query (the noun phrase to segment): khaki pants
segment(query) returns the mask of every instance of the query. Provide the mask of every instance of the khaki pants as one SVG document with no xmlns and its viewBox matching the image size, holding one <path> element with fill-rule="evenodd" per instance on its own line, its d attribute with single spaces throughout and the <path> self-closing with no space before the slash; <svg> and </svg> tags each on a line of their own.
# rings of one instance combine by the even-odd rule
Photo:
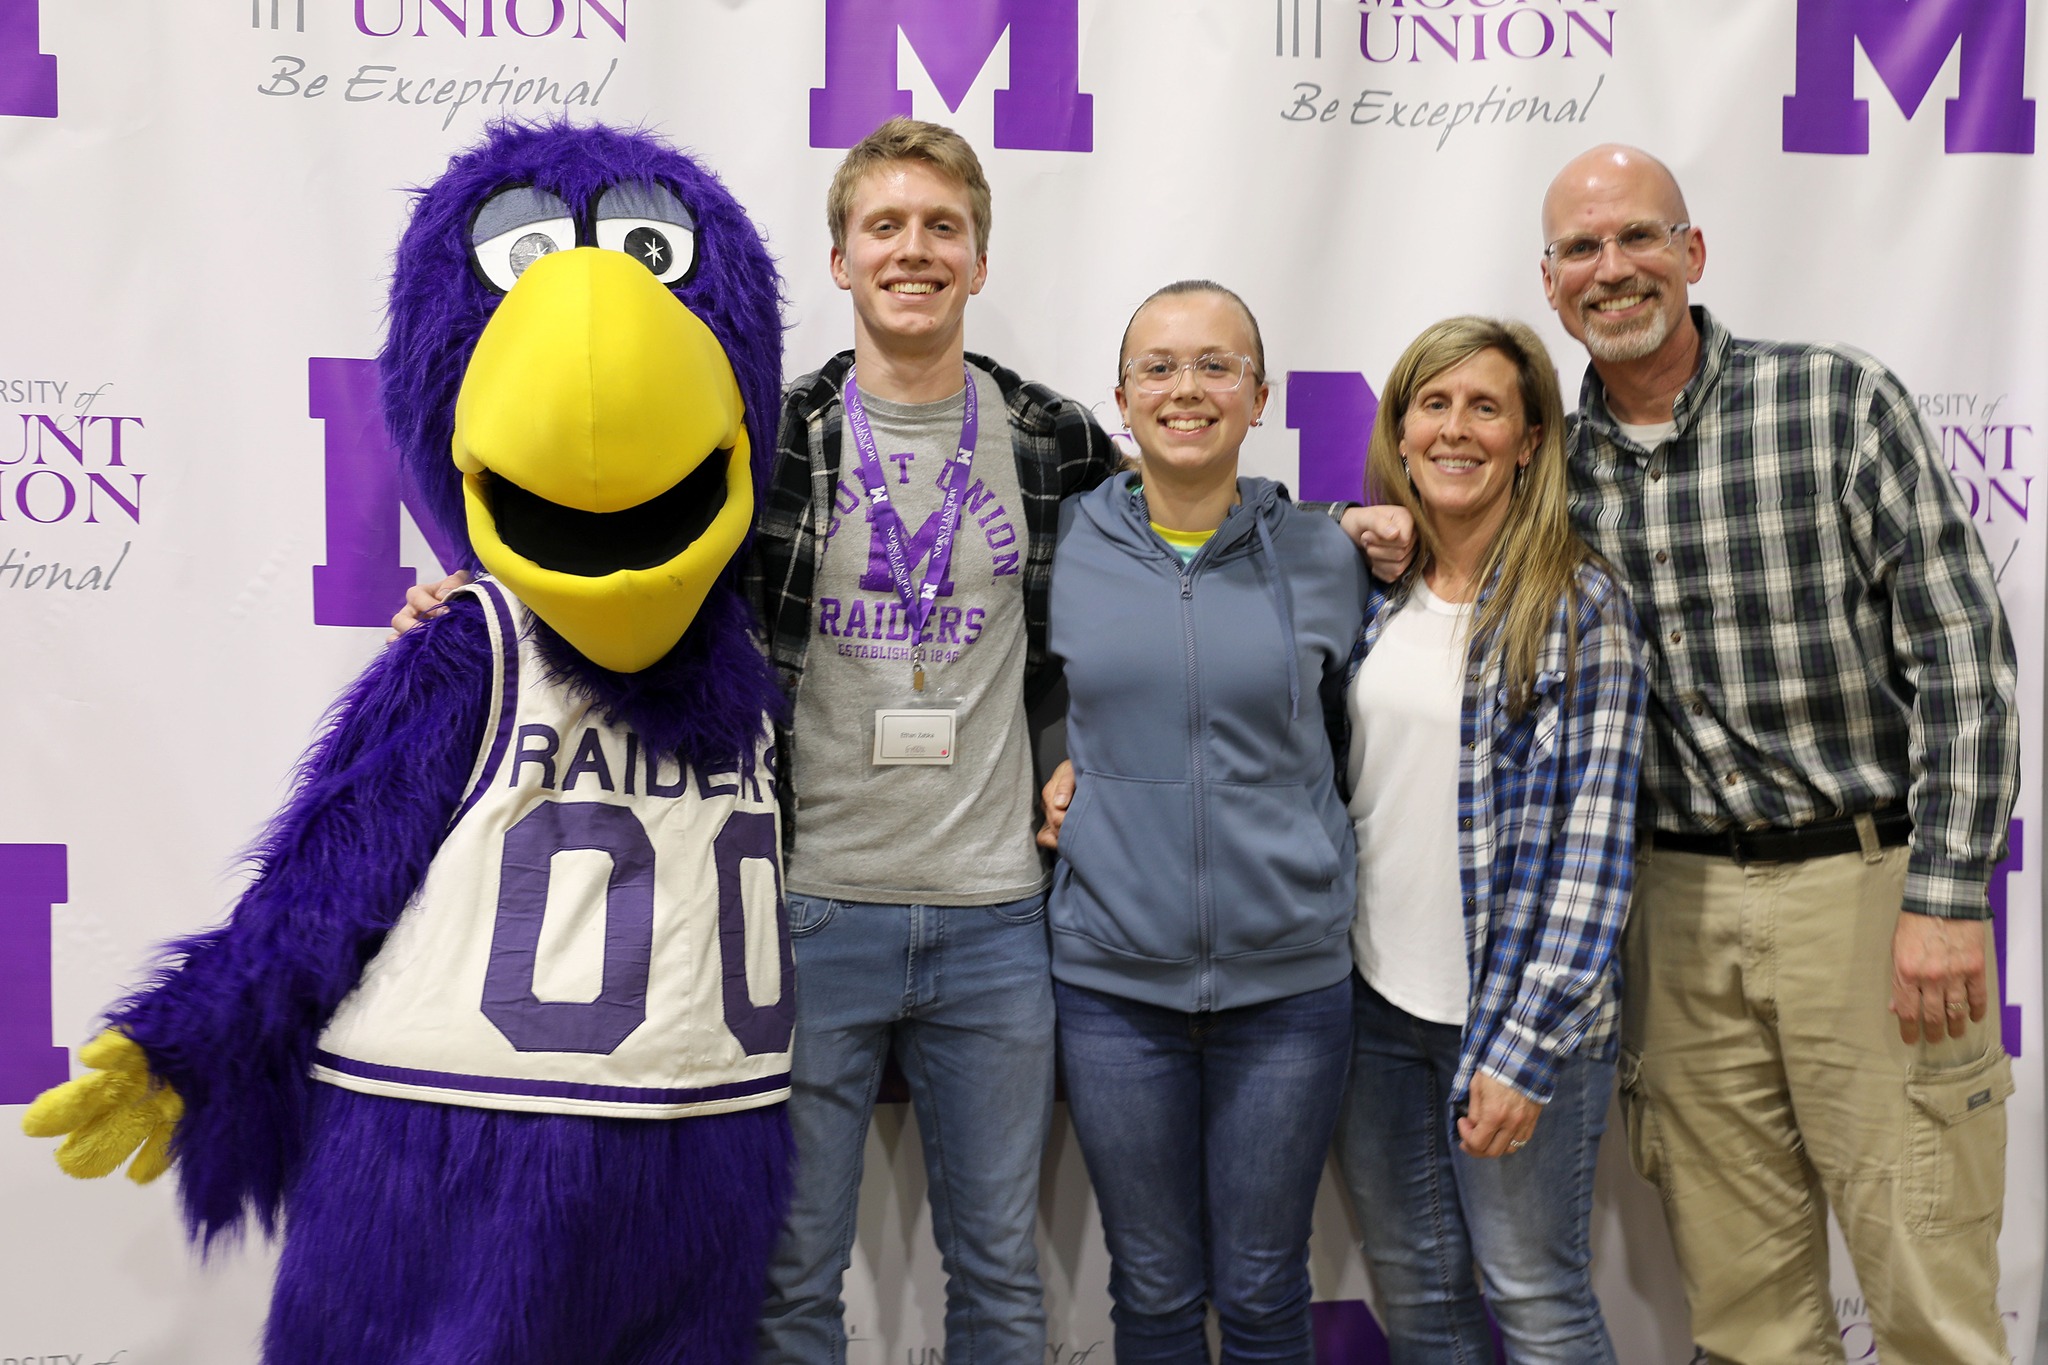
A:
<svg viewBox="0 0 2048 1365">
<path fill-rule="evenodd" d="M 1730 859 L 1651 850 L 1646 856 L 1625 936 L 1623 1102 L 1634 1166 L 1661 1191 L 1699 1343 L 1712 1361 L 1743 1365 L 1844 1360 L 1830 1286 L 1825 1216 L 1830 1205 L 1842 1226 L 1885 1365 L 2008 1365 L 2003 1325 L 1996 1304 L 2010 1062 L 1997 1040 L 1998 988 L 1986 924 L 1991 1010 L 1960 1039 L 1904 1045 L 1889 1010 L 1892 936 L 1901 901 L 1907 850 L 1898 848 L 1784 864 L 1739 865 Z"/>
</svg>

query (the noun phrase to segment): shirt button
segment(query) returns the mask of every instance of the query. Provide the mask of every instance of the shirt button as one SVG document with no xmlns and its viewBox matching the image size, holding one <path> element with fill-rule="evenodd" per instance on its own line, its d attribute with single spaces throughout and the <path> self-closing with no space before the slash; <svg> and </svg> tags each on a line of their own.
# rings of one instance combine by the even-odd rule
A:
<svg viewBox="0 0 2048 1365">
<path fill-rule="evenodd" d="M 1473 826 L 1472 818 L 1461 818 L 1460 825 L 1461 829 L 1465 829 L 1470 830 Z"/>
<path fill-rule="evenodd" d="M 1740 778 L 1740 774 L 1735 772 L 1731 772 L 1726 775 L 1725 780 L 1726 784 L 1732 786 L 1738 784 Z"/>
<path fill-rule="evenodd" d="M 1680 643 L 1682 639 L 1682 632 L 1674 631 L 1670 635 L 1670 641 L 1675 644 Z"/>
<path fill-rule="evenodd" d="M 1659 550 L 1655 555 L 1656 562 L 1660 564 L 1667 562 L 1668 556 L 1665 551 Z"/>
<path fill-rule="evenodd" d="M 1661 469 L 1653 469 L 1649 474 L 1649 478 L 1653 481 L 1661 480 L 1662 473 Z"/>
<path fill-rule="evenodd" d="M 1706 709 L 1703 703 L 1696 701 L 1691 704 L 1689 709 L 1694 716 L 1704 716 Z"/>
</svg>

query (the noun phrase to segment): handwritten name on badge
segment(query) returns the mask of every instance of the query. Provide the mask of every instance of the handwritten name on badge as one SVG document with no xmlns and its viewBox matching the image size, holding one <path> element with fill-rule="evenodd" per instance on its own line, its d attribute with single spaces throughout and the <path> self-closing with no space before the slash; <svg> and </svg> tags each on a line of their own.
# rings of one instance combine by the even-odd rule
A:
<svg viewBox="0 0 2048 1365">
<path fill-rule="evenodd" d="M 929 765 L 950 765 L 954 762 L 955 711 L 947 709 L 877 710 L 872 762 L 878 765 L 916 764 Z"/>
</svg>

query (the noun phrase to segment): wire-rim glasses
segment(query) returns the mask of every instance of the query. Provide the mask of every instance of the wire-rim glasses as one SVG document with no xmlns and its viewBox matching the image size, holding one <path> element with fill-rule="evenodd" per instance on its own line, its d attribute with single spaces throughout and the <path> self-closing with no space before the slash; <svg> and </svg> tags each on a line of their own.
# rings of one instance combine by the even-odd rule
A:
<svg viewBox="0 0 2048 1365">
<path fill-rule="evenodd" d="M 1208 351 L 1184 362 L 1168 352 L 1144 352 L 1126 361 L 1124 368 L 1125 381 L 1142 392 L 1153 394 L 1165 393 L 1178 386 L 1183 371 L 1191 371 L 1200 387 L 1211 393 L 1229 392 L 1239 388 L 1253 368 L 1251 359 L 1243 354 L 1225 351 Z"/>
<path fill-rule="evenodd" d="M 1554 240 L 1545 246 L 1544 256 L 1557 266 L 1583 266 L 1596 261 L 1604 251 L 1606 243 L 1613 241 L 1625 255 L 1635 257 L 1651 256 L 1665 249 L 1681 234 L 1691 230 L 1690 222 L 1667 223 L 1653 219 L 1627 223 L 1615 233 L 1603 236 L 1589 233 L 1570 234 Z"/>
</svg>

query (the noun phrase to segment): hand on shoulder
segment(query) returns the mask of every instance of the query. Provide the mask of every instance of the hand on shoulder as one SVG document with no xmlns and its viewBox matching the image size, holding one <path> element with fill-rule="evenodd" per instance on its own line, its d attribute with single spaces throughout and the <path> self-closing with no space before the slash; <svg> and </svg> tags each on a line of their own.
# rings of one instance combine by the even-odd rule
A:
<svg viewBox="0 0 2048 1365">
<path fill-rule="evenodd" d="M 1415 527 L 1411 514 L 1404 508 L 1390 504 L 1348 507 L 1339 519 L 1347 536 L 1365 556 L 1373 576 L 1382 582 L 1393 583 L 1407 570 L 1415 554 Z"/>
</svg>

